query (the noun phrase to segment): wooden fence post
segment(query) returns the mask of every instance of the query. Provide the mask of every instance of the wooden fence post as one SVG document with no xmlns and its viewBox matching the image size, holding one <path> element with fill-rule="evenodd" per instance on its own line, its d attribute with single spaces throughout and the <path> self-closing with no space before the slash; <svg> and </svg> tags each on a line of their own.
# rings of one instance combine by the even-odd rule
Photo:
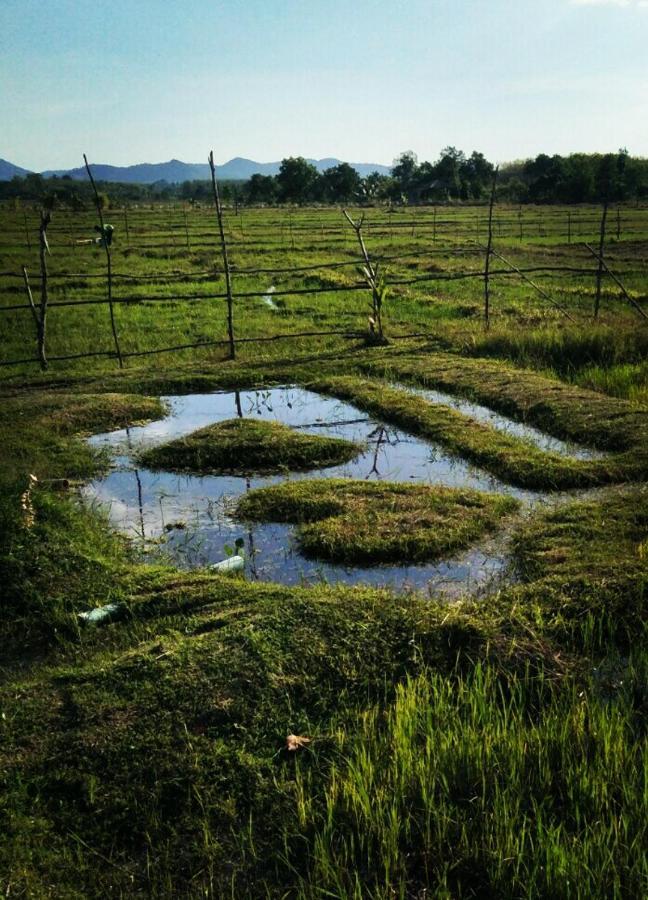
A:
<svg viewBox="0 0 648 900">
<path fill-rule="evenodd" d="M 109 307 L 112 332 L 116 351 L 120 368 L 123 368 L 123 360 L 115 322 L 114 309 L 112 295 L 112 275 L 110 246 L 107 239 L 106 234 L 101 203 L 96 185 L 85 152 L 83 155 L 85 165 L 93 190 L 95 198 L 95 202 L 100 222 L 101 234 L 101 243 L 105 249 L 107 264 L 107 295 Z"/>
<path fill-rule="evenodd" d="M 190 240 L 189 235 L 188 222 L 187 211 L 186 206 L 183 206 L 184 221 L 185 227 L 186 239 L 187 249 L 190 250 Z"/>
<path fill-rule="evenodd" d="M 598 254 L 598 263 L 596 275 L 596 290 L 594 312 L 594 318 L 598 319 L 600 307 L 602 278 L 604 269 L 604 245 L 606 233 L 606 224 L 609 202 L 607 196 L 604 201 L 600 227 Z"/>
<path fill-rule="evenodd" d="M 227 304 L 227 320 L 229 344 L 229 351 L 230 359 L 234 360 L 236 356 L 233 326 L 233 300 L 231 279 L 231 275 L 224 229 L 222 208 L 216 179 L 214 159 L 212 150 L 209 155 L 208 159 L 211 175 L 213 197 L 216 207 L 225 277 L 226 282 Z"/>
<path fill-rule="evenodd" d="M 46 326 L 46 322 L 48 299 L 48 272 L 47 268 L 46 255 L 49 251 L 49 247 L 47 239 L 47 229 L 51 220 L 51 216 L 50 212 L 41 211 L 40 217 L 39 234 L 39 253 L 41 276 L 41 290 L 40 311 L 38 327 L 38 350 L 42 369 L 45 370 L 48 366 L 45 349 Z"/>
<path fill-rule="evenodd" d="M 25 232 L 28 249 L 30 252 L 32 248 L 28 225 L 27 216 L 26 210 L 23 209 L 24 221 Z"/>
<path fill-rule="evenodd" d="M 35 304 L 33 297 L 26 267 L 23 264 L 22 269 L 24 282 L 31 311 L 36 325 L 37 343 L 37 350 L 40 360 L 41 367 L 44 371 L 47 367 L 47 361 L 45 356 L 44 337 L 45 337 L 44 326 L 41 322 L 41 318 Z M 47 294 L 44 303 L 41 297 L 41 308 L 47 309 Z"/>
<path fill-rule="evenodd" d="M 490 328 L 490 286 L 489 282 L 490 262 L 492 252 L 493 234 L 493 211 L 495 200 L 498 167 L 494 168 L 489 206 L 488 225 L 488 233 L 486 251 L 484 275 L 484 320 L 486 329 Z"/>
</svg>

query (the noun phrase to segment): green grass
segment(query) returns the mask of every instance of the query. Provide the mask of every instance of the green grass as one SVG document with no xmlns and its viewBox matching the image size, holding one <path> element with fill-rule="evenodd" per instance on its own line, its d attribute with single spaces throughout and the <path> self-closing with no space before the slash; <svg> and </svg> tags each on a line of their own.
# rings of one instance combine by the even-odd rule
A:
<svg viewBox="0 0 648 900">
<path fill-rule="evenodd" d="M 570 440 L 601 449 L 623 451 L 635 447 L 640 454 L 648 441 L 648 410 L 618 399 L 566 384 L 544 374 L 490 359 L 474 359 L 441 353 L 423 354 L 419 353 L 363 363 L 360 367 L 372 373 L 410 381 L 475 400 L 516 420 L 529 423 L 557 437 Z"/>
<path fill-rule="evenodd" d="M 341 439 L 305 434 L 277 422 L 267 422 L 241 418 L 228 420 L 206 427 L 179 439 L 143 452 L 138 459 L 147 468 L 194 472 L 267 473 L 323 468 L 343 463 L 355 457 L 363 449 L 360 445 Z"/>
<path fill-rule="evenodd" d="M 576 327 L 518 278 L 495 276 L 490 331 L 482 324 L 482 280 L 394 283 L 406 277 L 482 269 L 483 207 L 430 209 L 368 210 L 366 241 L 371 256 L 400 256 L 386 263 L 391 290 L 384 313 L 388 348 L 328 336 L 242 345 L 233 364 L 221 346 L 129 359 L 121 372 L 114 357 L 55 362 L 42 375 L 32 363 L 2 370 L 0 506 L 0 672 L 0 890 L 11 897 L 522 897 L 634 898 L 646 894 L 645 832 L 646 608 L 648 518 L 643 485 L 604 487 L 580 500 L 552 498 L 556 505 L 515 524 L 512 545 L 519 580 L 478 601 L 467 595 L 453 605 L 363 588 L 292 588 L 144 564 L 99 512 L 79 503 L 74 482 L 98 475 L 109 461 L 82 441 L 84 435 L 162 416 L 157 394 L 313 382 L 518 484 L 548 489 L 646 478 L 645 327 L 606 281 L 600 322 L 592 323 L 594 274 L 538 274 L 533 277 L 578 320 Z M 358 253 L 336 210 L 245 210 L 226 214 L 235 279 L 235 332 L 247 338 L 334 328 L 366 331 L 368 292 L 353 290 Z M 189 211 L 189 247 L 182 209 L 129 210 L 129 238 L 117 210 L 113 269 L 131 276 L 115 286 L 117 325 L 126 353 L 226 337 L 224 300 L 169 298 L 223 291 L 213 212 Z M 382 487 L 382 496 L 345 498 L 341 516 L 300 523 L 345 553 L 355 540 L 373 552 L 394 537 L 408 553 L 414 537 L 429 549 L 501 518 L 496 497 L 466 513 L 454 494 L 421 507 L 406 490 Z M 92 230 L 94 215 L 55 211 L 50 237 L 51 299 L 73 303 L 49 310 L 49 355 L 112 348 L 107 308 L 76 301 L 105 298 L 103 254 L 71 245 Z M 495 247 L 519 265 L 592 265 L 581 241 L 595 239 L 600 210 L 572 209 L 572 244 L 566 243 L 566 209 L 497 209 Z M 546 453 L 393 388 L 376 376 L 435 387 L 470 398 L 555 435 L 613 452 L 604 460 L 576 461 Z M 36 211 L 27 211 L 33 250 L 26 249 L 22 214 L 1 211 L 0 265 L 0 304 L 25 303 L 20 266 L 26 264 L 37 292 Z M 647 210 L 622 209 L 622 239 L 607 242 L 608 263 L 645 309 Z M 3 360 L 33 355 L 36 331 L 29 311 L 0 315 Z M 105 628 L 78 628 L 77 612 L 110 601 L 123 602 L 129 615 Z M 311 737 L 309 748 L 292 755 L 284 743 L 289 733 Z M 312 272 L 251 274 L 243 268 L 308 266 Z M 241 292 L 264 293 L 273 283 L 278 311 Z M 281 289 L 344 288 L 329 294 L 281 296 Z M 395 340 L 405 332 L 425 332 L 420 340 Z"/>
<path fill-rule="evenodd" d="M 312 388 L 341 398 L 387 421 L 441 445 L 452 453 L 471 461 L 504 480 L 519 487 L 551 491 L 613 483 L 645 477 L 648 467 L 645 444 L 639 444 L 624 453 L 612 454 L 601 459 L 580 460 L 541 450 L 533 444 L 481 423 L 448 407 L 429 403 L 417 396 L 392 386 L 387 382 L 351 376 L 334 376 L 313 382 Z M 602 421 L 599 433 L 611 442 L 615 432 Z M 407 364 L 396 364 L 387 370 L 401 376 L 408 371 Z M 525 398 L 522 377 L 515 380 L 515 390 Z M 638 431 L 645 428 L 646 414 L 637 413 Z M 416 371 L 427 371 L 426 362 L 416 361 Z M 546 419 L 553 417 L 553 408 L 545 403 Z M 472 377 L 475 382 L 480 381 L 476 366 Z M 614 421 L 613 427 L 623 428 L 624 423 Z M 581 408 L 581 416 L 590 421 L 588 414 Z M 579 412 L 577 404 L 572 402 L 570 407 Z M 483 384 L 487 384 L 487 373 L 484 372 Z M 490 402 L 491 406 L 497 408 L 497 402 Z M 623 431 L 626 438 L 630 426 Z M 432 372 L 436 358 L 432 357 Z M 432 383 L 439 384 L 432 376 Z"/>
<path fill-rule="evenodd" d="M 646 658 L 625 664 L 622 680 L 614 686 L 612 700 L 591 679 L 585 687 L 558 687 L 533 675 L 510 681 L 488 666 L 481 666 L 454 682 L 436 673 L 422 674 L 398 687 L 394 703 L 386 711 L 376 706 L 363 715 L 355 730 L 340 736 L 323 798 L 306 767 L 300 769 L 297 782 L 298 822 L 312 849 L 311 870 L 300 883 L 299 897 L 390 898 L 428 895 L 445 898 L 472 896 L 511 898 L 561 897 L 572 898 L 643 896 L 648 878 L 646 803 L 648 780 L 644 742 L 645 723 L 634 703 L 633 691 L 645 696 Z M 300 829 L 285 823 L 286 846 L 296 843 Z"/>
<path fill-rule="evenodd" d="M 298 523 L 297 535 L 301 551 L 310 556 L 346 563 L 419 562 L 431 560 L 465 547 L 485 532 L 495 530 L 502 517 L 519 506 L 512 498 L 469 491 L 405 484 L 337 479 L 289 482 L 251 491 L 238 504 L 237 513 L 242 519 Z"/>
</svg>

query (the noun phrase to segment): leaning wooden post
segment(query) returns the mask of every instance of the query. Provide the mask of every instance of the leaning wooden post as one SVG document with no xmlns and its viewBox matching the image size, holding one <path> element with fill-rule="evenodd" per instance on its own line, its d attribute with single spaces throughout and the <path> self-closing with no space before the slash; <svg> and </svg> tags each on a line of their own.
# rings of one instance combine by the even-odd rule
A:
<svg viewBox="0 0 648 900">
<path fill-rule="evenodd" d="M 220 237 L 226 284 L 227 302 L 227 320 L 230 355 L 230 359 L 234 360 L 236 356 L 233 326 L 233 299 L 232 292 L 231 275 L 224 229 L 222 208 L 216 179 L 214 159 L 212 150 L 209 155 L 208 161 L 211 173 L 212 189 L 216 208 Z"/>
<path fill-rule="evenodd" d="M 484 277 L 484 320 L 486 329 L 490 328 L 490 286 L 489 282 L 490 268 L 490 261 L 492 252 L 493 234 L 493 211 L 495 200 L 496 186 L 498 171 L 498 167 L 495 167 L 493 174 L 492 185 L 489 205 L 488 226 L 488 234 L 486 250 Z"/>
<path fill-rule="evenodd" d="M 48 272 L 47 268 L 46 255 L 49 251 L 49 247 L 47 239 L 47 229 L 51 220 L 51 216 L 50 212 L 41 211 L 40 217 L 39 234 L 39 253 L 41 277 L 41 289 L 40 312 L 38 322 L 38 351 L 42 370 L 47 369 L 48 365 L 45 352 L 46 320 L 48 300 Z"/>
<path fill-rule="evenodd" d="M 546 299 L 556 308 L 560 311 L 571 321 L 575 323 L 575 319 L 545 291 L 516 266 L 493 248 L 490 253 L 499 259 L 513 271 L 517 273 L 521 278 L 538 292 L 542 296 Z M 484 245 L 478 244 L 483 249 L 485 249 Z"/>
<path fill-rule="evenodd" d="M 85 152 L 83 155 L 86 169 L 93 189 L 97 211 L 99 217 L 101 230 L 101 242 L 105 250 L 107 263 L 107 295 L 110 313 L 111 325 L 115 346 L 120 368 L 123 368 L 123 361 L 116 327 L 112 294 L 112 280 L 111 257 L 110 247 L 106 237 L 103 215 L 99 194 Z"/>
<path fill-rule="evenodd" d="M 32 315 L 36 326 L 37 344 L 37 350 L 40 360 L 42 369 L 47 368 L 47 362 L 44 356 L 44 344 L 41 343 L 41 321 L 33 297 L 26 267 L 23 264 L 22 270 L 25 287 Z"/>
<path fill-rule="evenodd" d="M 605 237 L 606 233 L 606 224 L 609 202 L 607 196 L 604 201 L 600 228 L 598 252 L 598 263 L 596 275 L 596 289 L 594 313 L 594 318 L 597 319 L 599 315 L 601 292 L 601 286 L 604 269 L 604 262 L 603 258 Z"/>
<path fill-rule="evenodd" d="M 609 268 L 601 256 L 599 256 L 593 248 L 589 244 L 585 243 L 585 247 L 591 252 L 593 256 L 599 260 L 606 272 L 621 290 L 622 294 L 630 304 L 644 319 L 648 320 L 648 316 L 634 298 L 630 296 L 622 282 L 619 279 Z"/>
</svg>

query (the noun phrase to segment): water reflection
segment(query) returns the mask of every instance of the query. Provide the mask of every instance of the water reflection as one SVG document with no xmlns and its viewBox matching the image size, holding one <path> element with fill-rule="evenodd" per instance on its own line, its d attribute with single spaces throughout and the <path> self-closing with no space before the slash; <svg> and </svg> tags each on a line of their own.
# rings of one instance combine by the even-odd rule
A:
<svg viewBox="0 0 648 900">
<path fill-rule="evenodd" d="M 525 500 L 537 499 L 537 494 L 512 487 L 441 448 L 364 415 L 352 405 L 295 387 L 283 387 L 264 390 L 227 392 L 164 397 L 170 413 L 161 420 L 145 425 L 94 436 L 89 443 L 112 450 L 114 461 L 113 471 L 85 487 L 85 497 L 109 507 L 111 521 L 121 530 L 140 540 L 151 555 L 160 547 L 180 567 L 203 566 L 224 558 L 224 546 L 244 537 L 247 551 L 246 573 L 249 578 L 295 584 L 319 581 L 372 584 L 401 591 L 410 589 L 457 592 L 482 585 L 502 574 L 507 563 L 503 542 L 491 539 L 453 558 L 432 565 L 349 567 L 305 559 L 296 548 L 292 526 L 271 523 L 251 525 L 235 521 L 232 514 L 242 492 L 288 479 L 342 477 L 416 482 L 507 493 Z M 366 449 L 349 462 L 322 470 L 264 477 L 221 475 L 196 476 L 166 472 L 155 472 L 134 464 L 137 452 L 187 434 L 200 428 L 238 415 L 276 421 L 317 434 L 336 436 L 362 443 Z"/>
</svg>

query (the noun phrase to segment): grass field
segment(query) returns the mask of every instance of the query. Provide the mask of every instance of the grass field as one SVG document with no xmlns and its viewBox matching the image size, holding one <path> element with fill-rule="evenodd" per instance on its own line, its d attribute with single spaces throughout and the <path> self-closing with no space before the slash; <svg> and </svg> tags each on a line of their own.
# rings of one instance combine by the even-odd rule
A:
<svg viewBox="0 0 648 900">
<path fill-rule="evenodd" d="M 226 339 L 225 286 L 211 210 L 156 207 L 106 213 L 116 230 L 112 256 L 117 328 L 126 360 L 121 371 L 113 352 L 108 308 L 106 298 L 105 254 L 73 241 L 92 235 L 93 214 L 55 211 L 49 231 L 50 307 L 47 324 L 48 371 L 31 362 L 0 368 L 2 465 L 0 472 L 0 677 L 0 887 L 6 897 L 546 898 L 635 898 L 648 894 L 647 618 L 648 546 L 648 325 L 605 277 L 600 318 L 594 323 L 595 261 L 582 242 L 597 242 L 597 208 L 501 208 L 495 213 L 495 250 L 524 270 L 575 322 L 514 274 L 493 277 L 491 328 L 483 328 L 483 280 L 445 277 L 484 268 L 485 208 L 369 209 L 365 236 L 369 252 L 388 272 L 384 347 L 366 340 L 370 295 L 357 270 L 358 249 L 339 209 L 269 209 L 226 212 L 234 276 L 234 325 L 239 339 L 335 330 L 356 333 L 239 344 L 234 362 L 222 344 L 137 357 L 164 347 Z M 77 487 L 111 468 L 110 454 L 87 443 L 86 436 L 164 417 L 160 396 L 295 383 L 351 403 L 360 411 L 475 466 L 507 488 L 536 491 L 546 502 L 522 506 L 508 496 L 380 483 L 297 480 L 246 495 L 241 514 L 297 522 L 312 552 L 353 561 L 387 553 L 432 556 L 472 542 L 507 518 L 512 576 L 479 597 L 467 587 L 458 599 L 323 583 L 300 587 L 175 568 L 162 557 L 150 561 L 109 524 L 105 510 L 83 503 Z M 26 265 L 38 305 L 37 214 L 5 210 L 0 211 L 0 307 L 23 306 L 0 314 L 1 362 L 34 358 L 37 338 L 19 267 Z M 623 208 L 610 214 L 606 260 L 637 304 L 648 313 L 648 208 Z M 416 391 L 441 391 L 592 451 L 591 455 L 562 455 Z M 175 448 L 208 439 L 219 469 L 234 452 L 238 466 L 274 429 L 257 427 L 248 443 L 218 444 L 227 428 L 213 427 Z M 77 613 L 108 603 L 119 604 L 120 618 L 103 628 L 82 625 Z M 108 355 L 64 361 L 54 358 L 93 351 Z M 264 451 L 258 467 L 283 460 Z"/>
</svg>

